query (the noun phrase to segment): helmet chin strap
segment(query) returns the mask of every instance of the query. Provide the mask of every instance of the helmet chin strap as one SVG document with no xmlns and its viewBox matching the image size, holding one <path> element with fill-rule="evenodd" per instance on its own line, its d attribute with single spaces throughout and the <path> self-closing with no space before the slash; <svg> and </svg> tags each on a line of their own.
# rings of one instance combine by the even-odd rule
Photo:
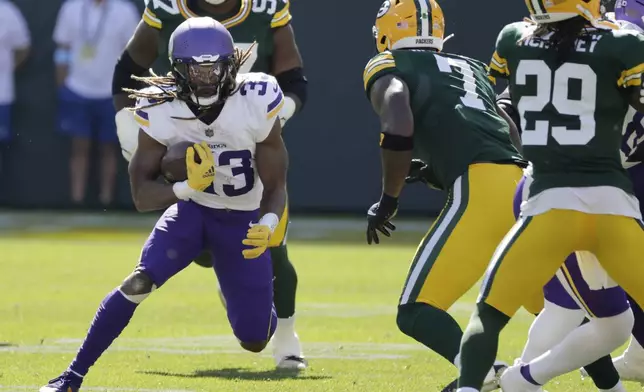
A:
<svg viewBox="0 0 644 392">
<path fill-rule="evenodd" d="M 204 0 L 208 3 L 214 5 L 220 5 L 226 2 L 228 0 Z"/>
</svg>

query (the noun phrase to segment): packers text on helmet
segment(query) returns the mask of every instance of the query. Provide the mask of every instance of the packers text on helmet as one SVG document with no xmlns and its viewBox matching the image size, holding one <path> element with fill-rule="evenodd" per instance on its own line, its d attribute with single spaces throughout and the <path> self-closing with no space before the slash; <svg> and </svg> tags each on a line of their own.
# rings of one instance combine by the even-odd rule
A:
<svg viewBox="0 0 644 392">
<path fill-rule="evenodd" d="M 525 0 L 528 9 L 533 20 L 538 23 L 551 23 L 569 19 L 580 16 L 586 19 L 593 25 L 597 23 L 601 18 L 601 0 Z"/>
</svg>

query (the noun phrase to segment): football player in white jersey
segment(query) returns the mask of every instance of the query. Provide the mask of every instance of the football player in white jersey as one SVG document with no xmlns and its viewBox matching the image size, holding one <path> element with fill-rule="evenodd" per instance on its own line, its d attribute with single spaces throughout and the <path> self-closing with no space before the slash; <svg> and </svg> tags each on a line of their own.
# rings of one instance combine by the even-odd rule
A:
<svg viewBox="0 0 644 392">
<path fill-rule="evenodd" d="M 266 250 L 286 203 L 287 152 L 281 137 L 281 126 L 277 115 L 285 99 L 275 78 L 261 73 L 237 74 L 246 54 L 235 48 L 232 37 L 223 25 L 208 17 L 187 19 L 175 30 L 170 40 L 171 76 L 143 79 L 153 86 L 134 94 L 140 97 L 135 116 L 140 125 L 138 148 L 130 163 L 129 170 L 133 198 L 138 211 L 148 211 L 167 208 L 143 247 L 137 268 L 103 300 L 93 320 L 85 340 L 67 370 L 39 390 L 43 392 L 77 392 L 89 369 L 127 326 L 139 304 L 170 278 L 188 266 L 203 249 L 210 249 L 215 257 L 215 268 L 226 303 L 229 322 L 241 346 L 250 352 L 260 352 L 266 347 L 276 327 L 276 315 L 273 303 L 273 275 L 270 254 Z M 194 143 L 186 152 L 187 180 L 171 184 L 158 183 L 162 160 L 169 146 L 186 141 Z"/>
</svg>

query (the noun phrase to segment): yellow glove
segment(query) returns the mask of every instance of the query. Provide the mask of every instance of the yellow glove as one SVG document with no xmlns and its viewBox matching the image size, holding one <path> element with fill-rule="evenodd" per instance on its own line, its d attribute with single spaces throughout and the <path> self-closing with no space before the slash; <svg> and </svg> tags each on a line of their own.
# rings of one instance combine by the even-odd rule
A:
<svg viewBox="0 0 644 392">
<path fill-rule="evenodd" d="M 276 214 L 268 213 L 256 224 L 252 225 L 248 230 L 246 238 L 241 242 L 244 245 L 253 247 L 250 249 L 246 249 L 242 251 L 243 257 L 246 259 L 255 259 L 262 255 L 266 250 L 268 246 L 270 237 L 277 226 L 279 222 L 279 218 Z"/>
<path fill-rule="evenodd" d="M 243 250 L 242 252 L 244 259 L 254 259 L 259 257 L 266 251 L 271 233 L 270 229 L 268 226 L 256 224 L 248 230 L 246 238 L 241 242 L 245 245 L 254 247 L 252 248 Z"/>
<path fill-rule="evenodd" d="M 211 151 L 206 142 L 202 142 L 187 149 L 186 154 L 187 180 L 188 185 L 193 189 L 197 191 L 203 191 L 212 184 L 215 178 L 214 162 L 214 158 Z M 195 162 L 195 150 L 200 160 L 200 164 Z"/>
</svg>

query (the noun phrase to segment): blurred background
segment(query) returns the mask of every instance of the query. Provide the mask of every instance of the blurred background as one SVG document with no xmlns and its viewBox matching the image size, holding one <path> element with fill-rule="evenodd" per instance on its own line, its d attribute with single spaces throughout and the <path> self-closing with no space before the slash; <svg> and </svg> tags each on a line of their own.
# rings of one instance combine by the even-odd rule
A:
<svg viewBox="0 0 644 392">
<path fill-rule="evenodd" d="M 4 210 L 71 210 L 109 212 L 133 212 L 125 162 L 120 153 L 116 140 L 100 128 L 87 139 L 67 130 L 65 122 L 79 91 L 86 90 L 100 107 L 111 95 L 90 86 L 111 86 L 113 64 L 141 16 L 145 0 L 131 0 L 131 7 L 122 7 L 119 23 L 107 22 L 103 28 L 112 45 L 113 58 L 106 58 L 104 69 L 93 69 L 78 77 L 72 93 L 64 83 L 64 70 L 56 69 L 53 55 L 57 46 L 64 46 L 73 34 L 84 27 L 82 17 L 76 29 L 69 27 L 75 18 L 64 11 L 63 0 L 0 0 L 0 207 Z M 295 214 L 319 215 L 324 214 L 361 215 L 380 196 L 380 167 L 378 145 L 378 122 L 363 92 L 361 75 L 365 64 L 373 54 L 371 28 L 381 0 L 346 1 L 336 0 L 317 2 L 294 0 L 291 6 L 294 28 L 309 82 L 309 100 L 305 109 L 286 125 L 285 136 L 291 158 L 289 185 L 291 208 Z M 502 25 L 522 18 L 526 12 L 524 2 L 519 0 L 459 1 L 441 1 L 447 23 L 447 34 L 456 34 L 444 50 L 471 56 L 487 63 L 493 50 L 496 37 Z M 431 216 L 437 213 L 443 203 L 443 195 L 414 184 L 404 191 L 400 213 L 417 216 Z"/>
</svg>

